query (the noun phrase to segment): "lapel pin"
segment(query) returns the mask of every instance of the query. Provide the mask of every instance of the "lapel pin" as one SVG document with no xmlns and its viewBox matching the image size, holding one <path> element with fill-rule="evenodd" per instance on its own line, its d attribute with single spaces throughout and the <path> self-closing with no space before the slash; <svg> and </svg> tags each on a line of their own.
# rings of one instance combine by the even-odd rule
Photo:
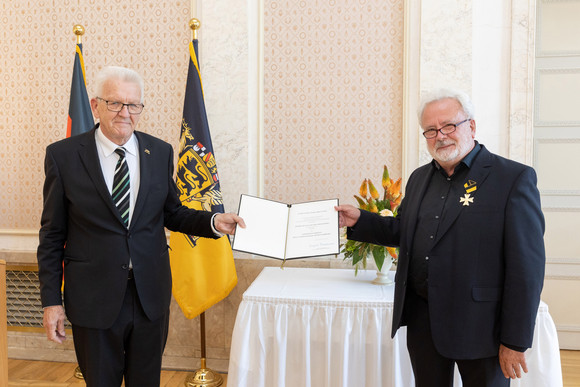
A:
<svg viewBox="0 0 580 387">
<path fill-rule="evenodd" d="M 474 202 L 474 197 L 471 197 L 471 193 L 477 190 L 476 182 L 472 180 L 468 180 L 464 185 L 466 192 L 464 196 L 460 198 L 460 202 L 464 206 L 468 206 Z"/>
<path fill-rule="evenodd" d="M 472 198 L 469 193 L 467 193 L 464 195 L 465 196 L 460 198 L 460 203 L 462 203 L 464 207 L 465 206 L 469 206 L 471 202 L 472 204 L 474 200 L 473 196 Z"/>
<path fill-rule="evenodd" d="M 144 150 L 146 154 L 150 154 L 150 153 L 149 149 L 146 149 Z"/>
<path fill-rule="evenodd" d="M 466 193 L 468 193 L 468 194 L 476 190 L 477 189 L 476 182 L 472 180 L 468 180 L 468 182 L 464 184 L 464 188 L 466 189 Z"/>
</svg>

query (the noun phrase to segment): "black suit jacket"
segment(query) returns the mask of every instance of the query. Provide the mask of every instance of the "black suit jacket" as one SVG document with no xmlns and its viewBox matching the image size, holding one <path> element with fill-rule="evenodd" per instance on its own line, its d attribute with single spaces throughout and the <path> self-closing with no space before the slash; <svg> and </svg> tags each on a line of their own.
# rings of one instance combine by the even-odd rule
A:
<svg viewBox="0 0 580 387">
<path fill-rule="evenodd" d="M 210 224 L 212 213 L 187 209 L 181 205 L 173 178 L 173 151 L 170 145 L 145 133 L 135 132 L 138 140 L 140 171 L 140 186 L 129 229 L 125 227 L 105 184 L 96 147 L 95 133 L 94 129 L 89 132 L 54 143 L 47 147 L 45 163 L 44 206 L 41 220 L 40 241 L 37 254 L 42 302 L 42 306 L 61 305 L 61 287 L 64 261 L 64 297 L 66 314 L 72 324 L 89 328 L 106 329 L 112 325 L 120 311 L 128 279 L 129 260 L 131 259 L 137 291 L 145 313 L 153 321 L 169 309 L 172 288 L 168 249 L 164 226 L 171 230 L 215 239 Z"/>
<path fill-rule="evenodd" d="M 443 216 L 428 261 L 428 301 L 433 340 L 438 351 L 444 356 L 455 359 L 472 359 L 496 356 L 501 343 L 524 348 L 531 347 L 536 316 L 544 277 L 545 255 L 543 239 L 544 219 L 541 210 L 539 193 L 536 187 L 536 174 L 532 168 L 495 155 L 482 146 L 467 175 L 467 180 L 476 181 L 477 190 L 470 194 L 475 200 L 466 207 L 458 200 L 466 194 L 464 189 L 450 192 L 451 207 Z M 433 165 L 427 164 L 413 172 L 406 187 L 405 196 L 396 218 L 387 218 L 363 211 L 357 224 L 348 233 L 349 239 L 401 247 L 396 275 L 392 336 L 405 322 L 405 297 L 407 289 L 409 262 L 420 204 L 434 171 Z"/>
</svg>

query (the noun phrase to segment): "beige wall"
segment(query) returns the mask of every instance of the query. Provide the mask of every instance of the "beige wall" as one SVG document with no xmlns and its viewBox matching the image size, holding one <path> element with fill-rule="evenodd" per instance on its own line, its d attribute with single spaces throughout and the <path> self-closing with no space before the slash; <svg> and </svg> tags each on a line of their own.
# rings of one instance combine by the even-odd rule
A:
<svg viewBox="0 0 580 387">
<path fill-rule="evenodd" d="M 0 89 L 3 108 L 0 114 L 0 145 L 2 161 L 0 168 L 2 189 L 0 193 L 0 229 L 38 229 L 41 214 L 44 149 L 50 143 L 65 137 L 75 39 L 71 29 L 75 23 L 83 24 L 86 30 L 83 43 L 88 93 L 92 96 L 94 75 L 105 65 L 120 65 L 133 67 L 143 74 L 146 81 L 145 94 L 145 109 L 139 128 L 175 144 L 178 140 L 187 63 L 189 2 L 182 2 L 177 7 L 173 1 L 101 1 L 93 2 L 33 1 L 7 1 L 1 4 L 3 20 L 1 24 Z"/>
<path fill-rule="evenodd" d="M 534 157 L 533 164 L 538 173 L 538 184 L 541 194 L 546 223 L 546 237 L 547 265 L 545 287 L 542 297 L 548 303 L 558 331 L 561 347 L 565 348 L 580 349 L 580 300 L 574 296 L 580 293 L 580 240 L 578 236 L 580 208 L 580 173 L 576 170 L 580 162 L 580 116 L 578 107 L 580 103 L 580 44 L 577 38 L 580 28 L 577 22 L 580 11 L 580 0 L 537 0 L 537 33 L 534 108 Z"/>
<path fill-rule="evenodd" d="M 403 31 L 404 11 L 403 2 L 399 0 L 368 1 L 356 2 L 341 0 L 326 2 L 302 2 L 266 0 L 264 4 L 264 137 L 264 196 L 289 203 L 334 197 L 351 203 L 363 179 L 367 176 L 379 185 L 383 165 L 388 165 L 393 177 L 401 176 L 402 142 L 403 60 Z"/>
</svg>

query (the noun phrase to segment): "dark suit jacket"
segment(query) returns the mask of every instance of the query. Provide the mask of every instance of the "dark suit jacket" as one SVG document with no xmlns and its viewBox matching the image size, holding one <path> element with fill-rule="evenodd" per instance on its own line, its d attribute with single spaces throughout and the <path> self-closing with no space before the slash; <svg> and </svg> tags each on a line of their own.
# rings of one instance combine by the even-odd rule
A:
<svg viewBox="0 0 580 387">
<path fill-rule="evenodd" d="M 492 154 L 483 145 L 468 173 L 467 178 L 476 182 L 477 190 L 470 194 L 475 200 L 466 207 L 458 200 L 466 194 L 464 189 L 450 192 L 451 207 L 443 216 L 428 261 L 428 301 L 433 340 L 438 351 L 444 356 L 454 359 L 472 359 L 496 356 L 501 343 L 524 348 L 531 347 L 536 316 L 543 284 L 545 257 L 543 238 L 544 220 L 541 210 L 539 193 L 536 187 L 536 174 L 532 168 Z M 419 208 L 434 169 L 432 165 L 428 164 L 414 171 L 406 187 L 405 196 L 396 218 L 386 218 L 364 211 L 355 227 L 348 232 L 349 239 L 401 247 L 396 275 L 392 336 L 405 322 L 405 298 L 407 287 L 409 263 Z"/>
<path fill-rule="evenodd" d="M 187 209 L 181 205 L 173 178 L 173 151 L 170 145 L 145 133 L 135 132 L 138 140 L 140 169 L 140 186 L 129 229 L 125 227 L 106 186 L 101 169 L 93 130 L 55 143 L 47 147 L 45 163 L 44 206 L 41 220 L 40 241 L 37 254 L 42 302 L 42 306 L 61 305 L 61 285 L 64 260 L 64 297 L 66 314 L 72 324 L 89 328 L 106 329 L 112 325 L 121 308 L 128 279 L 129 259 L 132 263 L 136 287 L 145 313 L 152 321 L 158 318 L 169 309 L 172 287 L 168 248 L 164 226 L 171 230 L 199 236 L 215 238 L 210 225 L 211 213 Z"/>
</svg>

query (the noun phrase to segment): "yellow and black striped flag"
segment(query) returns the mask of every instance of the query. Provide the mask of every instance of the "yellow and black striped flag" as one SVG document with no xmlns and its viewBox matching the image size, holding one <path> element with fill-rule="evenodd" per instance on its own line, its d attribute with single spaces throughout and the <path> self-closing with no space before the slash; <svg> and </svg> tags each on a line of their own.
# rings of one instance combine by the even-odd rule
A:
<svg viewBox="0 0 580 387">
<path fill-rule="evenodd" d="M 190 57 L 180 138 L 180 147 L 176 181 L 180 191 L 180 201 L 188 207 L 199 210 L 223 212 L 223 202 L 215 158 L 206 113 L 197 52 L 198 40 L 194 39 L 189 46 Z M 173 295 L 186 317 L 192 319 L 226 297 L 238 282 L 231 248 L 228 237 L 224 236 L 216 240 L 192 236 L 173 232 L 170 237 L 171 253 L 171 266 L 173 281 Z"/>
</svg>

